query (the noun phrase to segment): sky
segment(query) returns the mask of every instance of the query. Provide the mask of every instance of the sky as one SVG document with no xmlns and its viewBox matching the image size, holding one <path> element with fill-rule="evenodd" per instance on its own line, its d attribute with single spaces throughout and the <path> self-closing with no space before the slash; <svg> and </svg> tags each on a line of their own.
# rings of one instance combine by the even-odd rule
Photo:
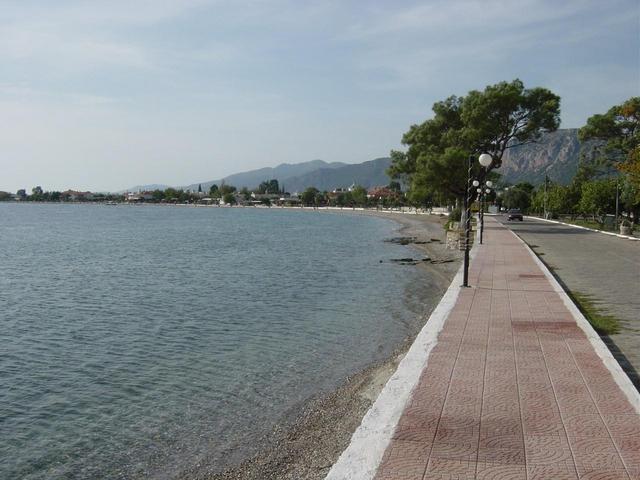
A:
<svg viewBox="0 0 640 480">
<path fill-rule="evenodd" d="M 46 190 L 116 191 L 140 184 L 186 185 L 260 167 L 318 159 L 357 163 L 388 155 L 391 149 L 401 148 L 401 136 L 412 125 L 430 118 L 432 103 L 504 80 L 522 79 L 526 87 L 546 87 L 562 97 L 562 128 L 580 128 L 587 118 L 640 93 L 640 3 L 636 0 L 520 0 L 351 1 L 347 0 L 106 0 L 2 0 L 0 7 L 0 190 L 11 191 L 40 185 Z"/>
</svg>

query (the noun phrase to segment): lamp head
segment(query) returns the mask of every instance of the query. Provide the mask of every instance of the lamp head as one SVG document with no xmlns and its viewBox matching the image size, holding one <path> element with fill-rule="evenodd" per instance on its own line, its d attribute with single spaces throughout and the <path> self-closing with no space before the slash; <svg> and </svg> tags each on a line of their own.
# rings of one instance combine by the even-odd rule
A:
<svg viewBox="0 0 640 480">
<path fill-rule="evenodd" d="M 494 185 L 493 184 L 492 181 L 488 180 L 486 182 L 486 186 L 490 188 Z"/>
<path fill-rule="evenodd" d="M 485 168 L 489 167 L 492 163 L 493 159 L 491 155 L 486 153 L 484 153 L 480 155 L 478 159 L 481 166 L 485 167 Z"/>
<path fill-rule="evenodd" d="M 477 180 L 473 180 L 472 184 L 474 187 L 478 187 L 479 185 L 479 181 Z"/>
</svg>

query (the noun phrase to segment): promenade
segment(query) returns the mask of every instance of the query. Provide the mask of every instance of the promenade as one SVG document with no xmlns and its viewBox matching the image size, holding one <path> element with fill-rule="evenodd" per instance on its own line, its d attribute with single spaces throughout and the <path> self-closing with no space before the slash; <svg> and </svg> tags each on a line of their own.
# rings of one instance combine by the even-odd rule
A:
<svg viewBox="0 0 640 480">
<path fill-rule="evenodd" d="M 529 480 L 618 479 L 640 479 L 640 396 L 599 339 L 526 247 L 516 236 L 493 219 L 486 218 L 485 244 L 476 246 L 470 270 L 470 287 L 460 290 L 418 372 L 418 376 L 399 415 L 392 428 L 376 427 L 384 422 L 384 404 L 376 404 L 353 439 L 351 445 L 327 478 L 393 480 L 525 479 Z M 379 459 L 374 451 L 376 443 L 382 445 Z"/>
</svg>

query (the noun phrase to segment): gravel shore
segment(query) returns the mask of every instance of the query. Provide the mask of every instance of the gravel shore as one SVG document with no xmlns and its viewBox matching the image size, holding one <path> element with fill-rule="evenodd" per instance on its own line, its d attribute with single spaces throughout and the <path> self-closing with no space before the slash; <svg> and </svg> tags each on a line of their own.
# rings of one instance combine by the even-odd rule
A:
<svg viewBox="0 0 640 480">
<path fill-rule="evenodd" d="M 372 365 L 346 379 L 342 385 L 330 394 L 318 397 L 307 403 L 291 423 L 277 428 L 258 443 L 265 446 L 259 453 L 243 462 L 222 472 L 213 471 L 213 467 L 196 466 L 182 474 L 179 478 L 185 480 L 317 480 L 324 478 L 333 464 L 348 445 L 352 435 L 405 354 L 415 338 L 416 332 L 394 350 L 393 354 L 387 359 Z M 375 215 L 395 220 L 402 225 L 399 234 L 405 237 L 415 237 L 417 244 L 413 245 L 421 254 L 430 258 L 437 263 L 423 262 L 406 268 L 425 268 L 436 280 L 436 287 L 424 292 L 425 309 L 422 321 L 426 321 L 448 287 L 460 264 L 460 253 L 445 249 L 444 217 L 421 215 L 408 215 L 369 211 L 348 211 L 348 214 Z"/>
</svg>

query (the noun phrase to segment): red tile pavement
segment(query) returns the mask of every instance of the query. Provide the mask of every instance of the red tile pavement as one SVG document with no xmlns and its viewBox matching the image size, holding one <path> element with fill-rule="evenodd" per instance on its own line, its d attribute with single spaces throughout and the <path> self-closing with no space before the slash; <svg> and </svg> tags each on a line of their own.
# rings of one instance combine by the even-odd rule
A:
<svg viewBox="0 0 640 480">
<path fill-rule="evenodd" d="M 398 424 L 375 477 L 379 480 L 468 479 L 640 479 L 640 418 L 549 281 L 523 245 L 513 234 L 489 218 L 485 228 L 485 244 L 479 247 L 470 269 L 470 288 L 461 291 Z"/>
</svg>

